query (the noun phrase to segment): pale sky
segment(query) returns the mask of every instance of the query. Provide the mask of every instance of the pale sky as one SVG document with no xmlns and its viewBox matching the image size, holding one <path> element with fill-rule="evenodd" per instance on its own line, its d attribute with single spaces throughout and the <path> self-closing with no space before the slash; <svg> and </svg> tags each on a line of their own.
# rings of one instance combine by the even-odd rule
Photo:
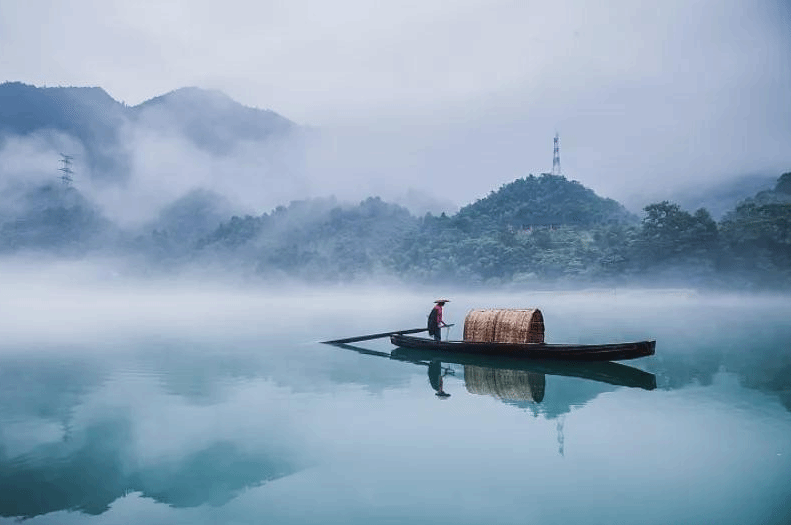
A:
<svg viewBox="0 0 791 525">
<path fill-rule="evenodd" d="M 336 137 L 335 147 L 316 157 L 324 169 L 315 193 L 381 193 L 385 199 L 409 188 L 425 188 L 437 198 L 465 204 L 518 177 L 552 169 L 552 136 L 560 132 L 563 173 L 604 195 L 638 207 L 664 197 L 669 188 L 695 187 L 749 173 L 780 174 L 791 169 L 791 4 L 786 0 L 545 1 L 465 0 L 376 1 L 370 0 L 213 1 L 203 0 L 0 0 L 0 80 L 42 85 L 100 86 L 116 99 L 134 105 L 177 88 L 191 86 L 218 89 L 246 105 L 273 110 L 295 122 L 328 130 Z"/>
</svg>

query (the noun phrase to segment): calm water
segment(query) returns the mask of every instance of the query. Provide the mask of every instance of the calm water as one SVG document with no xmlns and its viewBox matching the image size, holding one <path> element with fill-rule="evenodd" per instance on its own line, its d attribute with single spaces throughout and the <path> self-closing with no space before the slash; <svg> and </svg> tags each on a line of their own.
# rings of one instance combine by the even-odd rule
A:
<svg viewBox="0 0 791 525">
<path fill-rule="evenodd" d="M 548 342 L 601 342 L 656 338 L 658 355 L 617 365 L 573 366 L 527 366 L 505 361 L 432 362 L 424 356 L 395 354 L 387 341 L 374 341 L 346 349 L 317 344 L 318 340 L 422 325 L 434 296 L 381 290 L 273 293 L 263 290 L 101 287 L 86 293 L 80 286 L 55 290 L 33 285 L 2 294 L 0 329 L 0 524 L 28 518 L 28 523 L 316 523 L 668 524 L 673 523 L 788 524 L 791 514 L 791 298 L 780 297 L 711 296 L 685 291 L 606 291 L 573 293 L 453 294 L 445 316 L 458 324 L 449 335 L 458 338 L 465 313 L 472 307 L 540 307 L 545 315 Z M 440 376 L 449 398 L 435 396 Z"/>
</svg>

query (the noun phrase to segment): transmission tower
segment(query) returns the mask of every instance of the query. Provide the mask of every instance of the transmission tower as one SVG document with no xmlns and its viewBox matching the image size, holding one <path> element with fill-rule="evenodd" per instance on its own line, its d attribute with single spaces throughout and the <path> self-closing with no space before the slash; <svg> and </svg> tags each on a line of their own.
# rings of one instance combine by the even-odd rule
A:
<svg viewBox="0 0 791 525">
<path fill-rule="evenodd" d="M 561 169 L 559 147 L 559 136 L 557 132 L 554 138 L 553 161 L 551 175 L 561 175 Z"/>
<path fill-rule="evenodd" d="M 72 175 L 74 173 L 71 167 L 72 165 L 73 156 L 61 153 L 61 161 L 60 159 L 61 167 L 57 169 L 62 172 L 62 175 L 59 177 L 63 184 L 69 186 L 73 181 Z"/>
</svg>

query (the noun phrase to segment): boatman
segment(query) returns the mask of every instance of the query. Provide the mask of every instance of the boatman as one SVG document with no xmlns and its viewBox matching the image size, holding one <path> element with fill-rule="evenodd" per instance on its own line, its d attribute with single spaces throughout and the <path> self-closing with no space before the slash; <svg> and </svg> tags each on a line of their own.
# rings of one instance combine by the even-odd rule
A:
<svg viewBox="0 0 791 525">
<path fill-rule="evenodd" d="M 438 299 L 434 301 L 435 305 L 432 309 L 428 317 L 428 332 L 430 336 L 433 336 L 435 341 L 441 341 L 441 328 L 448 326 L 443 320 L 443 306 L 450 300 L 444 299 Z"/>
</svg>

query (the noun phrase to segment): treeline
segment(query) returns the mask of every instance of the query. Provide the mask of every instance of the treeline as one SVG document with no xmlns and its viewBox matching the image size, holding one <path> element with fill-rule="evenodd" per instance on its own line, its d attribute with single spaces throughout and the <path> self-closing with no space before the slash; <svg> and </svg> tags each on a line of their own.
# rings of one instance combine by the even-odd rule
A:
<svg viewBox="0 0 791 525">
<path fill-rule="evenodd" d="M 468 285 L 564 283 L 573 284 L 622 284 L 640 281 L 668 284 L 687 283 L 743 287 L 791 285 L 791 172 L 779 178 L 776 188 L 745 201 L 718 222 L 703 208 L 691 213 L 668 201 L 646 205 L 642 219 L 629 213 L 617 202 L 599 197 L 576 182 L 547 174 L 520 179 L 451 215 L 414 217 L 405 209 L 373 197 L 349 208 L 330 200 L 299 201 L 258 217 L 233 218 L 199 241 L 190 255 L 251 263 L 259 273 L 280 272 L 305 279 L 332 280 L 393 275 L 412 282 L 448 282 Z"/>
<path fill-rule="evenodd" d="M 137 233 L 120 230 L 105 219 L 73 188 L 43 188 L 16 200 L 26 212 L 0 215 L 0 252 L 36 249 L 70 255 L 106 251 L 142 257 L 150 267 L 174 272 L 187 265 L 207 265 L 274 278 L 285 277 L 311 281 L 347 281 L 388 277 L 404 282 L 443 282 L 461 285 L 622 285 L 635 284 L 716 286 L 746 288 L 791 287 L 791 172 L 779 177 L 776 187 L 746 199 L 717 222 L 705 208 L 690 212 L 671 202 L 652 203 L 644 208 L 642 217 L 635 216 L 614 200 L 601 198 L 577 182 L 547 174 L 519 179 L 450 215 L 415 217 L 404 208 L 373 197 L 354 205 L 344 205 L 331 198 L 296 201 L 258 216 L 229 217 L 218 196 L 204 191 L 192 192 L 161 212 L 160 217 Z"/>
</svg>

